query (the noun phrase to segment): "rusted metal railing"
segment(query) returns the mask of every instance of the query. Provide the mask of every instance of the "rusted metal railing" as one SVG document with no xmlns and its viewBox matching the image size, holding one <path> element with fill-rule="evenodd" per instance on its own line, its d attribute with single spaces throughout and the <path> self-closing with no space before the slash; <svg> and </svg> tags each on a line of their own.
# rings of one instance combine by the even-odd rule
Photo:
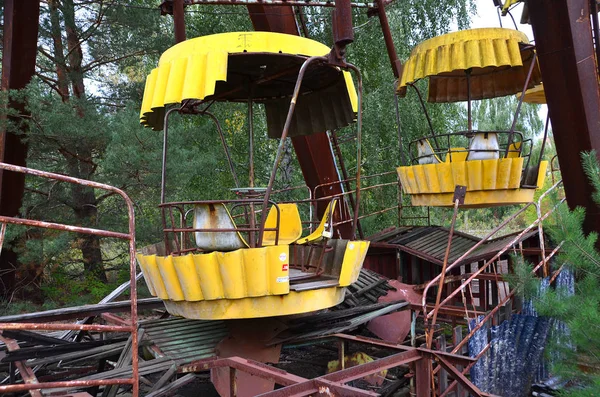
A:
<svg viewBox="0 0 600 397">
<path fill-rule="evenodd" d="M 135 219 L 133 203 L 126 193 L 116 187 L 91 181 L 14 165 L 4 163 L 0 163 L 0 170 L 20 173 L 58 181 L 100 189 L 117 194 L 122 197 L 127 206 L 129 227 L 126 233 L 48 222 L 4 216 L 0 216 L 0 223 L 2 223 L 2 239 L 7 224 L 23 225 L 27 226 L 94 235 L 103 237 L 127 240 L 129 244 L 130 288 L 131 294 L 130 319 L 128 325 L 121 326 L 86 324 L 19 323 L 0 323 L 0 330 L 68 330 L 110 332 L 124 332 L 131 333 L 132 371 L 131 377 L 127 378 L 91 380 L 80 380 L 0 385 L 0 394 L 20 392 L 31 390 L 63 388 L 85 388 L 97 386 L 116 385 L 132 385 L 132 395 L 136 397 L 140 394 L 138 381 L 139 370 L 137 324 L 137 302 L 135 248 Z"/>
</svg>

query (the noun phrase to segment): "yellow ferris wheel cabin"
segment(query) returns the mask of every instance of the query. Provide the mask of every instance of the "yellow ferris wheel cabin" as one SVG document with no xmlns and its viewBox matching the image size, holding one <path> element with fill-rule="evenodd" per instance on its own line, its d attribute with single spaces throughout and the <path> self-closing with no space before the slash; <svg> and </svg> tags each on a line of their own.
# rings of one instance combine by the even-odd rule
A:
<svg viewBox="0 0 600 397">
<path fill-rule="evenodd" d="M 196 319 L 223 319 L 269 317 L 304 313 L 334 306 L 343 300 L 345 288 L 357 279 L 369 245 L 367 241 L 339 238 L 336 232 L 336 221 L 344 206 L 344 200 L 333 196 L 325 197 L 327 207 L 321 219 L 305 219 L 308 207 L 315 205 L 315 200 L 277 201 L 274 183 L 284 139 L 289 136 L 306 135 L 344 127 L 355 121 L 359 100 L 350 74 L 327 62 L 329 47 L 305 38 L 269 32 L 241 32 L 220 34 L 192 39 L 176 45 L 163 53 L 158 66 L 147 78 L 140 118 L 142 124 L 154 130 L 164 130 L 161 202 L 164 242 L 142 249 L 137 258 L 150 293 L 162 299 L 171 314 Z M 236 186 L 223 191 L 236 193 L 236 199 L 168 202 L 166 198 L 168 125 L 169 116 L 174 113 L 203 116 L 214 122 Z M 213 102 L 248 102 L 249 162 L 248 185 L 242 186 L 218 119 L 208 110 Z M 253 171 L 253 102 L 264 106 L 268 137 L 281 139 L 268 186 L 255 186 Z"/>
<path fill-rule="evenodd" d="M 548 162 L 538 160 L 534 163 L 531 157 L 532 141 L 514 129 L 523 99 L 521 95 L 510 130 L 489 131 L 473 128 L 471 101 L 524 93 L 528 89 L 535 89 L 542 82 L 534 48 L 522 32 L 501 28 L 488 28 L 454 32 L 428 40 L 416 46 L 404 66 L 403 73 L 397 87 L 397 95 L 404 96 L 409 87 L 417 91 L 424 111 L 429 121 L 429 117 L 420 93 L 414 83 L 424 78 L 429 81 L 427 100 L 433 103 L 467 101 L 467 128 L 463 131 L 442 134 L 434 132 L 430 121 L 430 134 L 409 143 L 410 163 L 399 167 L 397 171 L 404 192 L 410 195 L 413 206 L 452 206 L 455 186 L 466 186 L 466 195 L 463 207 L 484 207 L 532 202 L 535 190 L 543 185 Z"/>
</svg>

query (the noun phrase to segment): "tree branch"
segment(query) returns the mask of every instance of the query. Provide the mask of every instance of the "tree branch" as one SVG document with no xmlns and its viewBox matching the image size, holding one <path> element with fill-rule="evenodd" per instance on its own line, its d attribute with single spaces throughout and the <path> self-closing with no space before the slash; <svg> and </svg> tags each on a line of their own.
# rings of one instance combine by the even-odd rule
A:
<svg viewBox="0 0 600 397">
<path fill-rule="evenodd" d="M 86 65 L 82 67 L 82 72 L 87 72 L 99 66 L 120 61 L 129 58 L 136 56 L 146 55 L 152 53 L 153 51 L 140 50 L 133 53 L 129 54 L 119 57 L 108 59 L 101 60 L 97 60 L 93 61 Z"/>
</svg>

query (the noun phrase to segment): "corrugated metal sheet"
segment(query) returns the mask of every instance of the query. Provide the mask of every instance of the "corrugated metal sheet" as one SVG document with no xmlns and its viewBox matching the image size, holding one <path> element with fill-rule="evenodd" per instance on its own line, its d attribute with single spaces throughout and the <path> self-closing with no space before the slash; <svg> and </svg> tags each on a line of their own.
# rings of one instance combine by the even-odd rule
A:
<svg viewBox="0 0 600 397">
<path fill-rule="evenodd" d="M 204 358 L 215 356 L 215 349 L 218 343 L 229 334 L 225 321 L 213 321 L 193 320 L 176 317 L 171 318 L 146 321 L 141 323 L 140 327 L 145 329 L 145 337 L 151 340 L 165 355 L 180 365 L 186 363 Z"/>
<path fill-rule="evenodd" d="M 511 242 L 516 236 L 519 232 L 511 234 L 489 241 L 469 255 L 468 259 L 473 261 L 479 259 L 484 259 L 490 257 L 494 255 L 503 248 Z M 516 245 L 520 242 L 528 239 L 537 235 L 538 235 L 537 229 L 524 234 L 514 245 Z"/>
<path fill-rule="evenodd" d="M 433 263 L 442 264 L 450 233 L 448 229 L 438 226 L 416 226 L 414 227 L 400 227 L 385 233 L 375 236 L 371 239 L 372 243 L 384 243 L 394 245 L 400 250 L 416 256 Z M 464 259 L 465 263 L 492 257 L 513 240 L 517 234 L 511 234 L 485 243 Z M 453 237 L 448 263 L 452 263 L 481 240 L 480 238 L 456 231 Z M 537 234 L 537 229 L 523 235 L 518 241 L 525 240 Z"/>
</svg>

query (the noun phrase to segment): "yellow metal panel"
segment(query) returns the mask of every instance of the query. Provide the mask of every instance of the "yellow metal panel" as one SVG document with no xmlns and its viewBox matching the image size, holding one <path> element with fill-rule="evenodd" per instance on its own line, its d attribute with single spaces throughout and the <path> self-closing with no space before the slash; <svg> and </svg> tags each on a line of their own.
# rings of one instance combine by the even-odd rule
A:
<svg viewBox="0 0 600 397">
<path fill-rule="evenodd" d="M 143 99 L 141 108 L 140 113 L 140 118 L 143 119 L 144 115 L 151 112 L 152 103 L 154 92 L 156 85 L 156 78 L 158 73 L 155 68 L 148 76 L 146 80 Z"/>
<path fill-rule="evenodd" d="M 539 85 L 526 91 L 523 101 L 528 103 L 543 104 L 547 104 L 543 83 Z M 520 98 L 521 93 L 516 93 L 517 98 Z"/>
<path fill-rule="evenodd" d="M 177 302 L 168 300 L 164 301 L 165 307 L 171 314 L 188 318 L 210 320 L 270 317 L 288 315 L 311 312 L 335 306 L 343 301 L 346 288 L 331 287 L 327 288 L 298 292 L 292 291 L 286 295 L 275 296 L 271 295 L 257 298 L 229 299 L 224 299 L 208 301 L 189 302 L 185 301 Z"/>
<path fill-rule="evenodd" d="M 473 161 L 466 161 L 467 177 L 467 191 L 472 190 L 482 190 L 483 186 L 482 164 L 482 160 L 475 160 Z"/>
<path fill-rule="evenodd" d="M 423 165 L 428 191 L 432 193 L 440 193 L 440 185 L 438 179 L 438 171 L 437 164 L 426 164 Z"/>
<path fill-rule="evenodd" d="M 402 166 L 397 168 L 398 175 L 403 188 L 406 193 L 411 193 L 417 191 L 414 186 L 415 182 L 414 173 L 412 167 Z"/>
<path fill-rule="evenodd" d="M 140 254 L 136 254 L 136 258 L 142 272 L 143 276 L 148 288 L 151 295 L 156 296 L 157 294 L 155 287 L 154 287 L 152 278 L 149 275 L 149 270 L 146 264 L 146 257 Z"/>
<path fill-rule="evenodd" d="M 451 162 L 452 169 L 452 173 L 454 182 L 453 181 L 454 186 L 458 185 L 464 186 L 468 186 L 467 175 L 467 169 L 466 162 Z M 453 186 L 452 191 L 454 193 L 454 188 Z"/>
<path fill-rule="evenodd" d="M 405 95 L 407 85 L 423 78 L 430 77 L 428 100 L 432 102 L 453 102 L 467 100 L 468 96 L 464 79 L 466 70 L 471 70 L 471 99 L 482 99 L 514 94 L 521 91 L 526 78 L 527 69 L 532 59 L 533 49 L 527 49 L 521 52 L 521 45 L 529 42 L 523 33 L 511 29 L 495 28 L 486 28 L 453 32 L 424 41 L 415 47 L 404 65 L 403 72 L 397 87 L 398 95 Z M 530 89 L 541 82 L 539 67 L 535 66 L 529 85 Z"/>
<path fill-rule="evenodd" d="M 520 187 L 523 164 L 524 158 L 515 158 L 511 159 L 512 163 L 508 189 L 517 189 Z"/>
<path fill-rule="evenodd" d="M 356 281 L 358 277 L 370 243 L 369 241 L 349 241 L 346 247 L 342 263 L 339 280 L 339 285 L 342 287 L 348 286 Z"/>
<path fill-rule="evenodd" d="M 215 84 L 214 82 L 227 80 L 228 55 L 227 51 L 214 50 L 208 53 L 206 57 L 206 66 L 207 74 L 204 81 L 205 86 L 204 91 L 205 96 L 213 95 L 215 91 Z"/>
<path fill-rule="evenodd" d="M 169 299 L 169 297 L 160 272 L 157 261 L 157 255 L 151 255 L 149 256 L 143 256 L 146 264 L 146 268 L 149 272 L 147 276 L 152 280 L 152 284 L 157 296 L 161 299 Z"/>
<path fill-rule="evenodd" d="M 242 250 L 238 250 L 225 253 L 217 252 L 217 259 L 219 263 L 220 271 L 226 299 L 236 299 L 245 297 L 247 295 L 244 270 L 242 254 Z"/>
<path fill-rule="evenodd" d="M 518 151 L 521 146 L 521 142 L 513 142 L 509 147 L 509 151 L 507 155 L 508 158 L 517 158 L 521 155 L 520 154 Z"/>
<path fill-rule="evenodd" d="M 160 256 L 156 256 L 156 263 L 167 292 L 168 299 L 176 301 L 184 300 L 184 295 L 181 286 L 179 282 L 178 276 L 174 266 L 172 256 L 164 257 Z"/>
<path fill-rule="evenodd" d="M 452 165 L 449 163 L 440 163 L 437 168 L 438 170 L 438 176 L 440 183 L 440 192 L 453 192 L 455 187 L 452 170 Z"/>
<path fill-rule="evenodd" d="M 194 261 L 196 272 L 199 277 L 199 282 L 205 300 L 221 299 L 225 297 L 217 255 L 214 251 L 207 254 L 197 254 L 192 256 Z"/>
<path fill-rule="evenodd" d="M 181 58 L 174 61 L 170 68 L 169 75 L 164 98 L 164 102 L 168 104 L 181 102 L 182 98 L 181 95 L 184 81 L 183 77 L 184 75 L 182 72 L 186 70 L 188 58 Z"/>
<path fill-rule="evenodd" d="M 411 167 L 414 172 L 415 176 L 416 187 L 416 191 L 426 193 L 430 193 L 429 188 L 426 177 L 425 172 L 423 165 L 416 165 L 412 167 Z"/>
<path fill-rule="evenodd" d="M 281 295 L 289 293 L 289 246 L 286 245 L 282 246 L 276 246 L 266 247 L 267 257 L 269 293 L 275 295 Z"/>
<path fill-rule="evenodd" d="M 268 278 L 266 256 L 266 248 L 258 248 L 254 249 L 250 249 L 240 250 L 242 254 L 244 271 L 243 271 L 245 278 L 240 281 L 246 284 L 246 293 L 244 296 L 254 297 L 267 295 L 269 293 L 268 288 Z"/>
<path fill-rule="evenodd" d="M 483 184 L 483 190 L 491 190 L 496 188 L 496 184 L 498 168 L 498 159 L 489 159 L 487 160 L 482 160 L 482 168 L 483 176 L 482 174 Z"/>
<path fill-rule="evenodd" d="M 188 64 L 185 73 L 182 77 L 186 82 L 182 85 L 182 99 L 203 98 L 205 95 L 204 76 L 206 72 L 206 53 L 195 54 L 188 57 Z"/>
<path fill-rule="evenodd" d="M 453 162 L 457 162 L 466 161 L 466 160 L 468 153 L 467 149 L 463 147 L 454 147 L 449 149 L 449 153 L 446 156 L 445 161 L 446 163 Z"/>
<path fill-rule="evenodd" d="M 538 189 L 540 189 L 543 187 L 548 165 L 548 161 L 545 161 L 545 160 L 540 162 L 538 173 L 537 184 L 536 184 Z"/>
<path fill-rule="evenodd" d="M 398 87 L 402 87 L 419 79 L 429 76 L 477 67 L 480 68 L 492 66 L 523 66 L 519 48 L 519 43 L 529 43 L 528 38 L 524 33 L 510 29 L 494 28 L 484 28 L 459 31 L 446 34 L 422 42 L 413 49 L 409 58 L 404 65 L 402 76 Z"/>
<path fill-rule="evenodd" d="M 487 190 L 477 191 L 467 191 L 465 198 L 465 204 L 460 208 L 476 208 L 527 203 L 531 202 L 534 197 L 535 189 L 520 188 L 520 189 Z M 453 193 L 443 193 L 441 194 L 415 194 L 411 195 L 411 201 L 413 206 L 426 206 L 449 207 L 453 206 Z"/>
<path fill-rule="evenodd" d="M 186 255 L 180 256 L 173 257 L 173 263 L 179 279 L 180 285 L 181 285 L 185 300 L 190 301 L 195 301 L 204 299 L 199 278 L 197 274 L 192 255 Z"/>
<path fill-rule="evenodd" d="M 158 69 L 157 74 L 156 80 L 156 84 L 153 92 L 152 105 L 152 109 L 159 108 L 164 106 L 164 100 L 169 76 L 170 68 L 170 64 L 162 68 Z"/>
<path fill-rule="evenodd" d="M 353 111 L 353 112 L 357 113 L 358 111 L 358 96 L 350 73 L 344 70 L 343 74 L 351 103 Z"/>
<path fill-rule="evenodd" d="M 511 168 L 514 162 L 511 158 L 505 158 L 503 159 L 499 159 L 498 166 L 498 171 L 496 180 L 496 184 L 497 188 L 502 189 L 508 189 L 511 172 Z"/>
</svg>

